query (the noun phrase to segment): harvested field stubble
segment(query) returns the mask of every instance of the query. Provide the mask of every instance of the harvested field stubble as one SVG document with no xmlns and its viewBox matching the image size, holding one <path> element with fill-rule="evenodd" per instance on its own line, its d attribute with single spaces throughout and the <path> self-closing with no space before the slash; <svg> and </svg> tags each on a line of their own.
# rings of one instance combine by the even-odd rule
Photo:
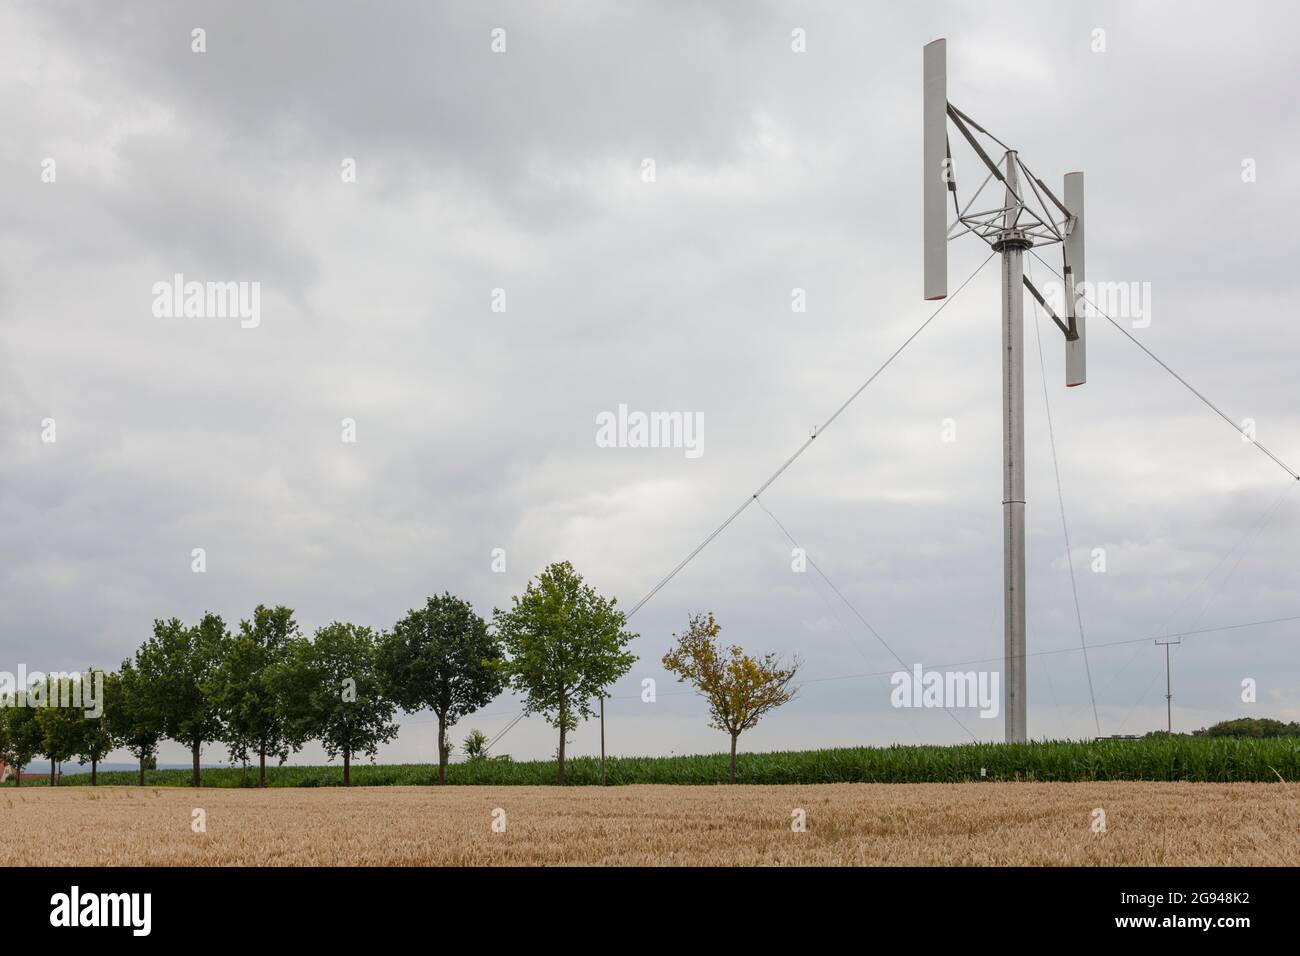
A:
<svg viewBox="0 0 1300 956">
<path fill-rule="evenodd" d="M 1111 782 L 774 786 L 628 786 L 615 788 L 459 787 L 395 787 L 316 790 L 188 790 L 122 787 L 0 791 L 0 866 L 39 863 L 89 865 L 370 865 L 595 864 L 656 865 L 848 864 L 889 865 L 1300 865 L 1300 791 L 1284 784 L 1211 784 Z M 206 833 L 191 832 L 192 809 L 206 811 Z M 792 832 L 792 813 L 805 810 L 807 832 Z M 1106 833 L 1093 833 L 1094 808 L 1105 811 Z M 504 833 L 492 827 L 497 809 L 504 811 Z M 52 847 L 77 847 L 75 859 Z"/>
</svg>

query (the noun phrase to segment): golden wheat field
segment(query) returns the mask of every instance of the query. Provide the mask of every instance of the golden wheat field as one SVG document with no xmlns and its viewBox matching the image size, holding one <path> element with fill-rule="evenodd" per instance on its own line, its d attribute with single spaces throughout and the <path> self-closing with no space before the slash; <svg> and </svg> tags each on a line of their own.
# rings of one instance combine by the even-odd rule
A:
<svg viewBox="0 0 1300 956">
<path fill-rule="evenodd" d="M 1283 784 L 1122 783 L 843 784 L 799 786 L 629 786 L 613 788 L 475 787 L 405 787 L 247 790 L 102 787 L 0 790 L 0 866 L 40 863 L 95 865 L 1300 865 L 1300 789 Z M 1105 813 L 1105 832 L 1093 832 L 1097 808 Z M 207 832 L 195 832 L 198 808 Z"/>
</svg>

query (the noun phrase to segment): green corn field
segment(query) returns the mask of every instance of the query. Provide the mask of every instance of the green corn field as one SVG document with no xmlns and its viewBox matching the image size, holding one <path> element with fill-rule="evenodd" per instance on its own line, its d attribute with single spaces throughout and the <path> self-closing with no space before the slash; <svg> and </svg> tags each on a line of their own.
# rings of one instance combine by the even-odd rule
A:
<svg viewBox="0 0 1300 956">
<path fill-rule="evenodd" d="M 897 783 L 949 783 L 1016 780 L 1077 781 L 1300 782 L 1300 738 L 1245 739 L 1174 736 L 1124 740 L 973 744 L 952 746 L 892 746 L 739 754 L 736 782 L 746 784 Z M 613 757 L 606 759 L 606 785 L 651 784 L 725 784 L 729 757 L 719 754 L 663 757 Z M 448 766 L 449 785 L 553 785 L 557 776 L 555 762 L 482 759 Z M 354 764 L 351 778 L 354 786 L 433 785 L 438 767 L 427 764 L 382 765 Z M 268 784 L 274 787 L 321 787 L 342 785 L 341 766 L 289 766 L 268 768 Z M 203 785 L 234 788 L 256 786 L 256 770 L 235 767 L 203 769 Z M 567 786 L 596 785 L 599 781 L 599 759 L 575 756 L 566 761 Z M 147 771 L 147 786 L 188 786 L 189 769 Z M 136 785 L 135 771 L 100 772 L 99 785 Z M 89 774 L 67 774 L 59 785 L 89 786 Z M 23 786 L 47 786 L 42 780 L 25 782 Z"/>
</svg>

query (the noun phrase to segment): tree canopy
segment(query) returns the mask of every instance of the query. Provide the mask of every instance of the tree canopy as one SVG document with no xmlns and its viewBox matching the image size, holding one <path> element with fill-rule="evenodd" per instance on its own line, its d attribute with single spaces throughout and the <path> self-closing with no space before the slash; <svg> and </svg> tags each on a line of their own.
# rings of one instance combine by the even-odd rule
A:
<svg viewBox="0 0 1300 956">
<path fill-rule="evenodd" d="M 741 733 L 755 726 L 763 715 L 792 699 L 798 690 L 791 685 L 799 667 L 798 660 L 784 668 L 776 654 L 768 654 L 758 657 L 748 656 L 738 644 L 723 649 L 716 640 L 721 627 L 710 613 L 690 615 L 688 628 L 683 634 L 674 635 L 677 645 L 662 658 L 663 667 L 683 681 L 691 683 L 708 702 L 712 727 L 728 732 L 731 742 L 730 781 L 734 783 L 737 739 Z"/>
<path fill-rule="evenodd" d="M 566 736 L 583 719 L 593 716 L 592 700 L 605 696 L 608 686 L 627 672 L 637 657 L 625 649 L 637 635 L 625 630 L 626 618 L 614 599 L 605 599 L 584 581 L 568 561 L 551 564 L 516 597 L 509 611 L 494 610 L 494 626 L 509 656 L 504 668 L 510 687 L 525 697 L 525 712 L 540 714 L 559 731 L 558 781 L 563 784 Z"/>
<path fill-rule="evenodd" d="M 192 786 L 200 786 L 200 756 L 203 743 L 221 740 L 223 728 L 220 709 L 214 691 L 223 653 L 229 641 L 229 633 L 222 618 L 210 612 L 205 614 L 198 625 L 187 627 L 177 618 L 155 621 L 153 635 L 142 649 L 138 662 L 156 699 L 158 710 L 165 736 L 182 743 L 190 749 L 192 757 Z"/>
<path fill-rule="evenodd" d="M 291 609 L 280 605 L 272 609 L 258 604 L 251 620 L 242 620 L 237 634 L 227 642 L 212 681 L 212 697 L 222 722 L 222 738 L 232 759 L 247 763 L 250 754 L 259 757 L 259 786 L 266 786 L 266 757 L 271 756 L 283 763 L 290 749 L 285 730 L 286 716 L 267 680 L 272 667 L 282 658 L 290 641 L 300 635 Z"/>
<path fill-rule="evenodd" d="M 440 783 L 445 783 L 448 754 L 447 729 L 462 718 L 486 705 L 501 692 L 504 680 L 501 667 L 503 656 L 500 641 L 488 632 L 486 624 L 468 602 L 447 593 L 428 598 L 424 607 L 410 610 L 380 643 L 379 660 L 389 696 L 405 711 L 412 713 L 428 707 L 438 719 L 437 744 Z"/>
<path fill-rule="evenodd" d="M 320 739 L 331 759 L 343 757 L 345 785 L 349 785 L 352 757 L 360 752 L 373 757 L 381 743 L 391 740 L 398 728 L 392 721 L 395 708 L 385 689 L 377 664 L 378 652 L 377 635 L 368 627 L 336 622 L 318 629 L 313 640 L 297 637 L 288 642 L 283 659 L 271 666 L 267 679 L 286 715 L 285 733 L 296 748 L 308 739 Z"/>
</svg>

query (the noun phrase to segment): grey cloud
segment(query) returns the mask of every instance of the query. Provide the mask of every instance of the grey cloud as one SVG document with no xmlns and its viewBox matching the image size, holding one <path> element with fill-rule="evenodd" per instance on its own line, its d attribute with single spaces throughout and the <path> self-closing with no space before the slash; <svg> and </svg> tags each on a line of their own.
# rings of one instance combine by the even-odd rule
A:
<svg viewBox="0 0 1300 956">
<path fill-rule="evenodd" d="M 160 616 L 245 615 L 259 600 L 290 603 L 308 628 L 342 617 L 384 627 L 428 593 L 450 588 L 490 613 L 548 561 L 563 557 L 630 606 L 761 482 L 930 312 L 919 298 L 919 49 L 935 35 L 949 36 L 955 101 L 1019 147 L 1044 178 L 1087 170 L 1093 275 L 1153 282 L 1154 322 L 1135 334 L 1289 460 L 1300 459 L 1288 303 L 1296 283 L 1285 225 L 1296 187 L 1284 173 L 1296 142 L 1285 109 L 1298 69 L 1277 26 L 1295 17 L 1278 4 L 1253 21 L 1212 8 L 1098 6 L 1087 16 L 1015 6 L 1015 42 L 964 7 L 638 5 L 163 4 L 11 7 L 0 34 L 17 82 L 1 95 L 15 133 L 0 149 L 13 212 L 0 223 L 0 417 L 1 625 L 6 656 L 52 667 L 117 662 Z M 998 657 L 1001 645 L 997 283 L 991 265 L 763 498 L 841 590 L 901 656 L 930 665 Z M 1103 322 L 1093 322 L 1088 387 L 1065 391 L 1058 333 L 1043 327 L 1044 356 L 1085 626 L 1095 643 L 1296 614 L 1294 502 L 1284 503 L 1241 558 L 1236 546 L 1285 486 L 1287 477 Z M 801 655 L 817 683 L 755 734 L 751 747 L 962 739 L 947 716 L 892 711 L 884 676 L 897 663 L 817 576 L 790 574 L 790 542 L 753 507 L 635 617 L 640 658 L 609 710 L 614 750 L 651 753 L 720 747 L 690 693 L 637 700 L 642 676 L 674 689 L 657 662 L 689 611 L 711 608 L 745 647 Z M 1027 333 L 1031 651 L 1030 692 L 1031 732 L 1089 734 L 1092 724 L 1060 529 L 1033 331 Z M 1191 637 L 1179 656 L 1180 704 L 1189 723 L 1238 714 L 1229 675 L 1266 677 L 1278 712 L 1295 706 L 1294 624 Z M 177 271 L 199 279 L 261 280 L 264 322 L 254 331 L 225 320 L 154 319 L 148 290 Z M 706 455 L 596 448 L 595 415 L 618 406 L 704 412 Z M 1146 644 L 1092 654 L 1103 728 L 1145 729 L 1160 717 Z M 506 745 L 520 756 L 552 753 L 551 730 L 530 721 Z M 416 718 L 384 757 L 427 757 L 431 731 Z M 973 242 L 953 245 L 952 276 L 963 279 L 988 253 Z M 59 157 L 59 183 L 38 182 L 42 156 Z M 513 711 L 504 697 L 481 718 L 490 731 Z M 509 30 L 508 55 L 487 51 L 492 26 Z M 189 573 L 190 548 L 208 548 L 209 573 Z M 207 28 L 209 53 L 189 53 L 190 27 Z M 60 422 L 56 447 L 37 439 L 46 414 Z M 809 53 L 788 52 L 792 27 L 808 29 Z M 359 183 L 339 183 L 342 157 L 357 157 Z M 1259 182 L 1240 182 L 1241 157 L 1259 159 Z M 1108 549 L 1106 575 L 1087 569 L 1092 547 Z M 358 444 L 338 441 L 343 417 L 358 420 Z M 508 573 L 490 572 L 491 548 L 507 549 Z M 1108 29 L 1108 52 L 1089 51 L 1093 27 Z M 659 181 L 640 183 L 639 162 L 655 157 Z M 790 312 L 791 288 L 807 289 L 808 312 Z M 1000 737 L 1001 722 L 972 721 L 981 737 Z M 507 313 L 488 309 L 496 287 L 508 290 Z M 938 439 L 946 417 L 957 419 L 957 443 Z"/>
</svg>

